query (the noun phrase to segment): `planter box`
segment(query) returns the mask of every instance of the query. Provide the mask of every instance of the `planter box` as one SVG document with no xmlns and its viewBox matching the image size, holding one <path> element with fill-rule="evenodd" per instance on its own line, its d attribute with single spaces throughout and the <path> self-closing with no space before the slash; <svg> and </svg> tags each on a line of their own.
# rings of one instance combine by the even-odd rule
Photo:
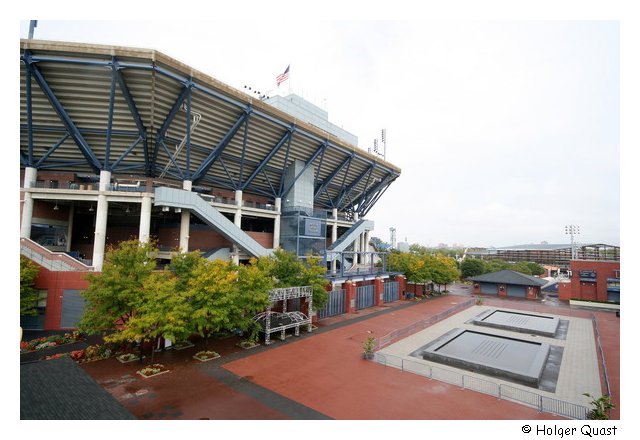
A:
<svg viewBox="0 0 640 440">
<path fill-rule="evenodd" d="M 128 363 L 141 360 L 140 359 L 140 357 L 136 355 L 128 359 L 124 359 L 123 356 L 124 355 L 120 355 L 116 357 L 119 362 L 124 363 Z"/>
<path fill-rule="evenodd" d="M 142 371 L 145 369 L 138 370 L 136 373 L 143 377 L 144 379 L 160 375 L 166 373 L 167 373 L 171 370 L 166 369 L 163 365 L 162 368 L 161 366 L 162 370 L 156 373 L 150 374 L 144 374 Z M 144 367 L 147 368 L 149 367 Z"/>
<path fill-rule="evenodd" d="M 612 310 L 620 310 L 620 304 L 616 304 L 603 302 L 599 302 L 585 301 L 570 299 L 570 305 L 575 306 L 591 308 L 605 309 Z"/>
<path fill-rule="evenodd" d="M 237 344 L 235 344 L 239 347 L 245 349 L 245 350 L 250 349 L 257 347 L 261 345 L 260 343 L 256 343 L 252 345 L 245 344 L 239 343 Z"/>
<path fill-rule="evenodd" d="M 209 357 L 204 357 L 198 356 L 198 352 L 197 354 L 193 356 L 193 358 L 202 362 L 206 362 L 211 360 L 219 358 L 220 356 L 219 354 L 214 352 L 214 354 Z"/>
</svg>

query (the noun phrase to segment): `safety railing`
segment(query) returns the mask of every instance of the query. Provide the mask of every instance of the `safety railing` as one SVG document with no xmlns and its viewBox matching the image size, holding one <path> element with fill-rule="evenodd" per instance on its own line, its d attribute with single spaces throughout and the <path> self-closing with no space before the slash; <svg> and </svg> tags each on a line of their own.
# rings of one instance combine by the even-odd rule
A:
<svg viewBox="0 0 640 440">
<path fill-rule="evenodd" d="M 414 360 L 389 354 L 376 352 L 375 361 L 385 366 L 393 367 L 405 372 L 416 374 L 431 379 L 457 386 L 461 388 L 474 391 L 493 396 L 499 399 L 510 400 L 536 409 L 540 412 L 545 412 L 573 419 L 586 420 L 589 409 L 583 405 L 545 396 L 535 392 L 500 383 L 493 382 L 444 368 L 438 367 Z"/>
<path fill-rule="evenodd" d="M 418 332 L 458 312 L 471 306 L 475 303 L 475 299 L 469 299 L 437 314 L 416 322 L 408 326 L 393 331 L 381 337 L 376 340 L 376 349 L 380 349 L 397 341 Z"/>
</svg>

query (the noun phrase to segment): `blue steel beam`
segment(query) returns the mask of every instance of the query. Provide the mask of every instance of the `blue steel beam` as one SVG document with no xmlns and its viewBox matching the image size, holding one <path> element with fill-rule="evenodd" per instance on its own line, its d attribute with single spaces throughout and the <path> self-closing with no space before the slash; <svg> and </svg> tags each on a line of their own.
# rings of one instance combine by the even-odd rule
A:
<svg viewBox="0 0 640 440">
<path fill-rule="evenodd" d="M 358 211 L 363 218 L 377 202 L 391 185 L 392 181 L 391 181 L 380 191 L 377 194 L 370 202 L 362 206 L 358 206 Z"/>
<path fill-rule="evenodd" d="M 112 64 L 111 71 L 111 78 L 109 98 L 109 102 L 107 124 L 107 131 L 105 141 L 105 154 L 104 167 L 106 171 L 111 171 L 110 162 L 110 155 L 111 141 L 113 121 L 113 117 L 115 101 L 116 83 L 117 83 L 116 76 L 116 68 Z"/>
<path fill-rule="evenodd" d="M 240 128 L 250 116 L 253 110 L 250 104 L 240 117 L 226 134 L 216 147 L 212 150 L 208 157 L 202 162 L 200 166 L 193 174 L 191 179 L 193 183 L 196 183 L 204 177 L 214 163 L 220 156 Z"/>
<path fill-rule="evenodd" d="M 142 138 L 145 163 L 145 174 L 149 176 L 151 175 L 152 169 L 150 162 L 146 129 L 136 105 L 135 101 L 129 89 L 117 60 L 115 61 L 116 71 L 116 77 L 122 94 L 137 127 L 139 136 Z"/>
<path fill-rule="evenodd" d="M 259 173 L 263 171 L 264 168 L 271 159 L 275 156 L 282 146 L 287 141 L 291 138 L 293 131 L 293 126 L 288 130 L 287 130 L 283 136 L 267 155 L 258 165 L 247 179 L 241 186 L 241 189 L 244 191 L 251 183 Z"/>
<path fill-rule="evenodd" d="M 54 151 L 67 140 L 70 135 L 66 132 L 65 134 L 61 140 L 59 141 L 46 152 L 44 156 L 41 157 L 35 165 L 35 168 L 39 168 Z"/>
<path fill-rule="evenodd" d="M 187 180 L 190 180 L 190 173 L 191 165 L 190 167 L 191 149 L 191 119 L 191 106 L 192 90 L 190 87 L 186 99 L 187 102 L 186 107 L 186 155 L 185 153 L 186 159 L 185 167 L 186 169 L 186 176 Z M 191 79 L 189 83 L 192 83 Z"/>
<path fill-rule="evenodd" d="M 243 133 L 242 150 L 238 182 L 238 187 L 242 187 L 245 160 L 248 134 L 250 118 L 245 121 Z"/>
<path fill-rule="evenodd" d="M 155 166 L 157 159 L 158 152 L 160 148 L 164 141 L 164 138 L 169 127 L 171 123 L 175 117 L 186 97 L 189 92 L 189 87 L 184 86 L 179 94 L 176 99 L 164 121 L 162 125 L 158 131 L 156 135 L 156 140 L 154 150 L 150 162 Z M 172 154 L 169 154 L 170 159 Z"/>
<path fill-rule="evenodd" d="M 283 169 L 281 170 L 280 183 L 279 189 L 278 192 L 278 196 L 279 196 L 283 193 L 284 185 L 284 181 L 285 175 L 288 165 L 288 160 L 291 147 L 291 143 L 293 136 L 289 136 L 287 148 L 283 164 Z"/>
<path fill-rule="evenodd" d="M 26 68 L 31 71 L 39 86 L 47 98 L 60 119 L 85 158 L 88 164 L 97 175 L 102 168 L 102 165 L 93 152 L 91 148 L 83 137 L 78 129 L 56 96 L 37 66 L 31 61 L 29 53 L 25 53 L 22 57 L 25 63 Z"/>
<path fill-rule="evenodd" d="M 143 140 L 142 137 L 138 137 L 121 155 L 113 164 L 111 168 L 115 170 L 118 167 L 120 163 L 137 145 Z M 146 166 L 145 164 L 145 168 L 146 170 Z"/>
<path fill-rule="evenodd" d="M 280 197 L 284 197 L 293 187 L 297 181 L 312 164 L 317 158 L 321 154 L 328 148 L 328 144 L 325 140 L 319 147 L 305 163 L 305 165 L 301 171 L 297 174 L 291 183 L 287 186 L 286 190 L 279 194 Z"/>
<path fill-rule="evenodd" d="M 353 153 L 345 159 L 337 168 L 318 185 L 314 194 L 314 200 L 318 198 L 318 197 L 327 187 L 346 165 L 351 163 L 354 157 Z"/>
<path fill-rule="evenodd" d="M 363 205 L 367 205 L 375 195 L 381 189 L 386 185 L 391 184 L 389 183 L 396 179 L 393 173 L 388 173 L 379 183 L 372 188 L 365 191 L 354 203 L 353 199 L 349 206 L 353 207 Z"/>
<path fill-rule="evenodd" d="M 238 189 L 238 186 L 233 178 L 231 174 L 227 168 L 225 163 L 223 159 L 220 156 L 219 160 L 218 160 L 222 167 L 229 180 L 230 181 L 231 181 L 234 191 Z"/>
<path fill-rule="evenodd" d="M 366 175 L 372 173 L 376 167 L 376 164 L 374 163 L 362 173 L 346 188 L 343 187 L 337 199 L 333 204 L 339 208 L 341 205 L 345 197 L 348 197 L 353 189 L 362 181 Z"/>
<path fill-rule="evenodd" d="M 27 142 L 28 152 L 27 162 L 29 167 L 33 166 L 34 159 L 33 148 L 33 122 L 32 107 L 31 76 L 31 72 L 29 68 L 25 69 L 26 81 L 26 98 L 27 120 L 27 126 L 28 138 Z"/>
</svg>

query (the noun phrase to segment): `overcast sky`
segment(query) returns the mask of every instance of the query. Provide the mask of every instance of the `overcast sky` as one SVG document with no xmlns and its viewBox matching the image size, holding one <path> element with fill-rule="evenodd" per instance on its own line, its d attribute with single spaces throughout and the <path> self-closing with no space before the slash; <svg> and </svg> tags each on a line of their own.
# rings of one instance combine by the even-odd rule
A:
<svg viewBox="0 0 640 440">
<path fill-rule="evenodd" d="M 546 241 L 550 243 L 570 242 L 564 228 L 568 223 L 581 226 L 578 241 L 620 244 L 620 29 L 618 21 L 439 20 L 314 20 L 277 16 L 261 20 L 247 12 L 241 19 L 149 21 L 71 21 L 39 20 L 34 38 L 129 46 L 156 49 L 237 88 L 249 85 L 266 93 L 274 93 L 276 76 L 290 64 L 290 81 L 281 85 L 327 109 L 330 121 L 358 136 L 360 148 L 367 150 L 384 127 L 387 132 L 387 160 L 401 168 L 402 173 L 367 216 L 377 225 L 373 234 L 388 242 L 390 226 L 397 229 L 397 240 L 430 246 L 458 243 L 468 246 L 503 246 Z M 27 37 L 28 21 L 21 21 L 20 37 Z"/>
</svg>

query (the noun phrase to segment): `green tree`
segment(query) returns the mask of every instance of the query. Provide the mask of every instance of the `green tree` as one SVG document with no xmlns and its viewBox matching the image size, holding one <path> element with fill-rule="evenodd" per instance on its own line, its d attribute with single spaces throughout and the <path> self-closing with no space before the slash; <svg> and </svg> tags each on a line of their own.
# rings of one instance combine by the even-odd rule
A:
<svg viewBox="0 0 640 440">
<path fill-rule="evenodd" d="M 35 316 L 38 314 L 37 309 L 37 291 L 35 288 L 35 281 L 39 273 L 39 269 L 38 266 L 26 257 L 20 254 L 20 316 Z"/>
<path fill-rule="evenodd" d="M 461 274 L 462 278 L 467 278 L 479 275 L 485 273 L 485 264 L 482 260 L 474 258 L 465 258 L 460 265 Z"/>
<path fill-rule="evenodd" d="M 87 303 L 78 328 L 89 334 L 94 334 L 114 330 L 117 326 L 121 329 L 125 326 L 140 304 L 145 284 L 151 275 L 155 267 L 155 249 L 152 243 L 141 243 L 136 240 L 128 240 L 120 243 L 118 248 L 108 248 L 101 273 L 91 274 L 86 277 L 90 285 L 81 294 Z"/>
<path fill-rule="evenodd" d="M 485 267 L 485 273 L 498 272 L 496 271 L 512 269 L 511 268 L 511 264 L 502 260 L 498 259 L 493 259 L 495 260 L 489 260 L 485 262 L 486 266 Z"/>
<path fill-rule="evenodd" d="M 209 337 L 213 334 L 232 327 L 233 320 L 237 313 L 238 277 L 237 267 L 228 261 L 218 260 L 209 261 L 201 258 L 197 263 L 193 270 L 186 293 L 188 301 L 192 307 L 191 316 L 192 329 L 205 338 L 205 346 L 207 346 Z"/>
<path fill-rule="evenodd" d="M 517 271 L 524 274 L 531 275 L 541 275 L 545 272 L 543 267 L 533 262 L 519 262 L 514 264 L 511 268 L 512 270 Z"/>
<path fill-rule="evenodd" d="M 231 312 L 231 325 L 235 328 L 242 330 L 244 332 L 249 331 L 253 325 L 252 317 L 265 310 L 269 304 L 269 292 L 274 286 L 274 280 L 264 268 L 258 264 L 257 259 L 251 259 L 248 265 L 242 265 L 238 267 L 238 281 L 237 285 L 238 289 L 235 305 Z"/>
<path fill-rule="evenodd" d="M 169 272 L 158 272 L 150 275 L 146 280 L 142 288 L 138 293 L 135 306 L 125 325 L 117 332 L 105 337 L 105 341 L 114 342 L 153 341 L 153 347 L 159 338 L 165 338 L 174 342 L 185 339 L 193 332 L 190 322 L 192 309 L 184 292 L 179 292 L 177 286 L 179 279 Z M 153 348 L 150 359 L 153 364 Z"/>
<path fill-rule="evenodd" d="M 275 279 L 275 287 L 281 288 L 285 287 L 304 286 L 311 286 L 313 291 L 313 309 L 318 310 L 324 307 L 328 299 L 328 295 L 325 288 L 327 284 L 325 277 L 326 269 L 321 263 L 320 257 L 314 256 L 307 256 L 306 262 L 300 259 L 293 253 L 279 249 L 274 252 L 272 256 L 261 259 L 262 267 Z"/>
<path fill-rule="evenodd" d="M 439 286 L 444 285 L 446 292 L 446 286 L 454 281 L 459 279 L 460 275 L 460 271 L 457 268 L 456 262 L 453 258 L 438 254 L 431 258 L 430 264 L 431 268 L 432 281 L 435 282 Z"/>
</svg>

